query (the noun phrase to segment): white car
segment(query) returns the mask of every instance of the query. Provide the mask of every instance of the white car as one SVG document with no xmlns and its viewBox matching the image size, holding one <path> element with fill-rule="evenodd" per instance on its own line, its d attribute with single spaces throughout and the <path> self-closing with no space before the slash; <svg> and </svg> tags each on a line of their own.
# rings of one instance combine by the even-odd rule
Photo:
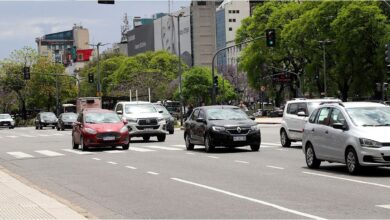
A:
<svg viewBox="0 0 390 220">
<path fill-rule="evenodd" d="M 0 114 L 0 127 L 8 127 L 9 129 L 13 129 L 15 126 L 15 122 L 11 116 L 12 115 L 6 114 Z"/>
<path fill-rule="evenodd" d="M 346 164 L 349 172 L 353 174 L 357 173 L 362 166 L 390 166 L 390 107 L 379 103 L 361 102 L 347 102 L 336 104 L 323 104 L 313 112 L 305 126 L 302 143 L 302 148 L 305 155 L 307 166 L 310 168 L 318 168 L 322 161 L 338 162 Z"/>
<path fill-rule="evenodd" d="M 336 102 L 342 102 L 338 99 L 312 99 L 298 98 L 287 102 L 284 109 L 283 116 L 281 124 L 280 135 L 281 144 L 283 147 L 287 147 L 291 146 L 291 142 L 301 141 L 302 139 L 303 129 L 308 116 L 322 103 L 329 102 L 329 103 Z"/>
<path fill-rule="evenodd" d="M 167 132 L 167 127 L 166 122 L 162 115 L 161 116 L 162 111 L 158 111 L 152 103 L 148 102 L 134 101 L 136 102 L 118 102 L 115 107 L 115 112 L 123 119 L 127 120 L 128 124 L 127 124 L 129 131 L 130 138 L 137 137 L 142 137 L 144 141 L 149 141 L 151 136 L 156 136 L 159 142 L 165 141 Z"/>
</svg>

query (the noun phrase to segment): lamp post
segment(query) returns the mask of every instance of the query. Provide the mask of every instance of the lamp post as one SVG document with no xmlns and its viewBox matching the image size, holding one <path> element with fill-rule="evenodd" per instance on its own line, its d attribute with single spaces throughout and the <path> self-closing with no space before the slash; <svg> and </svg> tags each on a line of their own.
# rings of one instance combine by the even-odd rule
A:
<svg viewBox="0 0 390 220">
<path fill-rule="evenodd" d="M 325 46 L 328 44 L 332 43 L 334 41 L 332 41 L 328 39 L 321 41 L 317 41 L 322 45 L 323 53 L 323 64 L 324 80 L 324 95 L 326 98 L 327 94 L 327 87 L 326 80 L 327 82 L 326 75 L 326 57 Z"/>
<path fill-rule="evenodd" d="M 97 96 L 102 96 L 102 89 L 101 82 L 100 65 L 100 57 L 99 48 L 102 46 L 104 46 L 108 44 L 108 43 L 103 44 L 100 42 L 96 44 L 87 44 L 93 47 L 95 47 L 96 45 L 97 51 L 97 72 L 98 76 L 97 89 Z"/>
</svg>

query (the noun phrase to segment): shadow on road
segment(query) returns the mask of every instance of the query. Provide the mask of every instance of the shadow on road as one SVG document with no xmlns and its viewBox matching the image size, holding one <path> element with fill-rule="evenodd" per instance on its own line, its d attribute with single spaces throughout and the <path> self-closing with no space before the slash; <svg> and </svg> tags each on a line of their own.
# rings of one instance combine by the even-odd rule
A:
<svg viewBox="0 0 390 220">
<path fill-rule="evenodd" d="M 252 152 L 249 147 L 235 148 L 234 148 L 216 147 L 212 152 L 208 153 L 206 152 L 204 147 L 202 146 L 198 146 L 200 147 L 195 146 L 195 149 L 191 151 L 193 151 L 201 153 L 212 154 L 217 154 L 234 153 L 245 153 Z"/>
<path fill-rule="evenodd" d="M 339 174 L 344 175 L 347 177 L 354 177 L 352 176 L 361 177 L 376 177 L 374 178 L 383 177 L 390 177 L 390 168 L 388 167 L 363 167 L 360 172 L 356 175 L 351 175 L 349 174 L 346 166 L 341 164 L 334 164 L 336 165 L 330 164 L 324 164 L 326 165 L 321 165 L 319 169 L 310 169 L 306 167 L 302 167 L 307 171 L 312 171 L 319 172 L 325 174 Z"/>
</svg>

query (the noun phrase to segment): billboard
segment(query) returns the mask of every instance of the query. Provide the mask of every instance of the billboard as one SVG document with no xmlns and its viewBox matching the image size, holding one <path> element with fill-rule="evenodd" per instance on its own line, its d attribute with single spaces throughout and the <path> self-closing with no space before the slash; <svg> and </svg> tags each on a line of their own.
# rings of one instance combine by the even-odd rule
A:
<svg viewBox="0 0 390 220">
<path fill-rule="evenodd" d="M 143 25 L 135 28 L 127 32 L 128 48 L 128 54 L 129 56 L 133 56 L 147 51 L 154 51 L 154 27 L 153 23 L 151 24 Z"/>
<path fill-rule="evenodd" d="M 190 7 L 186 7 L 176 12 L 172 13 L 172 16 L 166 15 L 154 20 L 154 32 L 155 36 L 154 41 L 155 50 L 166 50 L 173 54 L 178 54 L 178 20 L 177 16 L 182 12 L 182 15 L 179 20 L 180 20 L 180 43 L 181 57 L 187 65 L 192 66 L 192 53 L 191 32 L 191 28 Z"/>
</svg>

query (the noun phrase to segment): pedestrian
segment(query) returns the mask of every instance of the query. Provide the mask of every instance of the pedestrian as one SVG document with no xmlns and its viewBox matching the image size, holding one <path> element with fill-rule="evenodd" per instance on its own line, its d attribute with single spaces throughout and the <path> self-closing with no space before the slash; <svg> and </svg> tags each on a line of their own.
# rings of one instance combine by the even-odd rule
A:
<svg viewBox="0 0 390 220">
<path fill-rule="evenodd" d="M 192 104 L 188 104 L 190 105 L 186 108 L 188 109 L 185 116 L 185 120 L 187 120 L 187 118 L 189 118 L 192 113 L 193 109 L 193 105 Z"/>
<path fill-rule="evenodd" d="M 238 106 L 242 111 L 247 112 L 248 110 L 248 109 L 242 100 L 241 99 L 239 106 Z"/>
</svg>

